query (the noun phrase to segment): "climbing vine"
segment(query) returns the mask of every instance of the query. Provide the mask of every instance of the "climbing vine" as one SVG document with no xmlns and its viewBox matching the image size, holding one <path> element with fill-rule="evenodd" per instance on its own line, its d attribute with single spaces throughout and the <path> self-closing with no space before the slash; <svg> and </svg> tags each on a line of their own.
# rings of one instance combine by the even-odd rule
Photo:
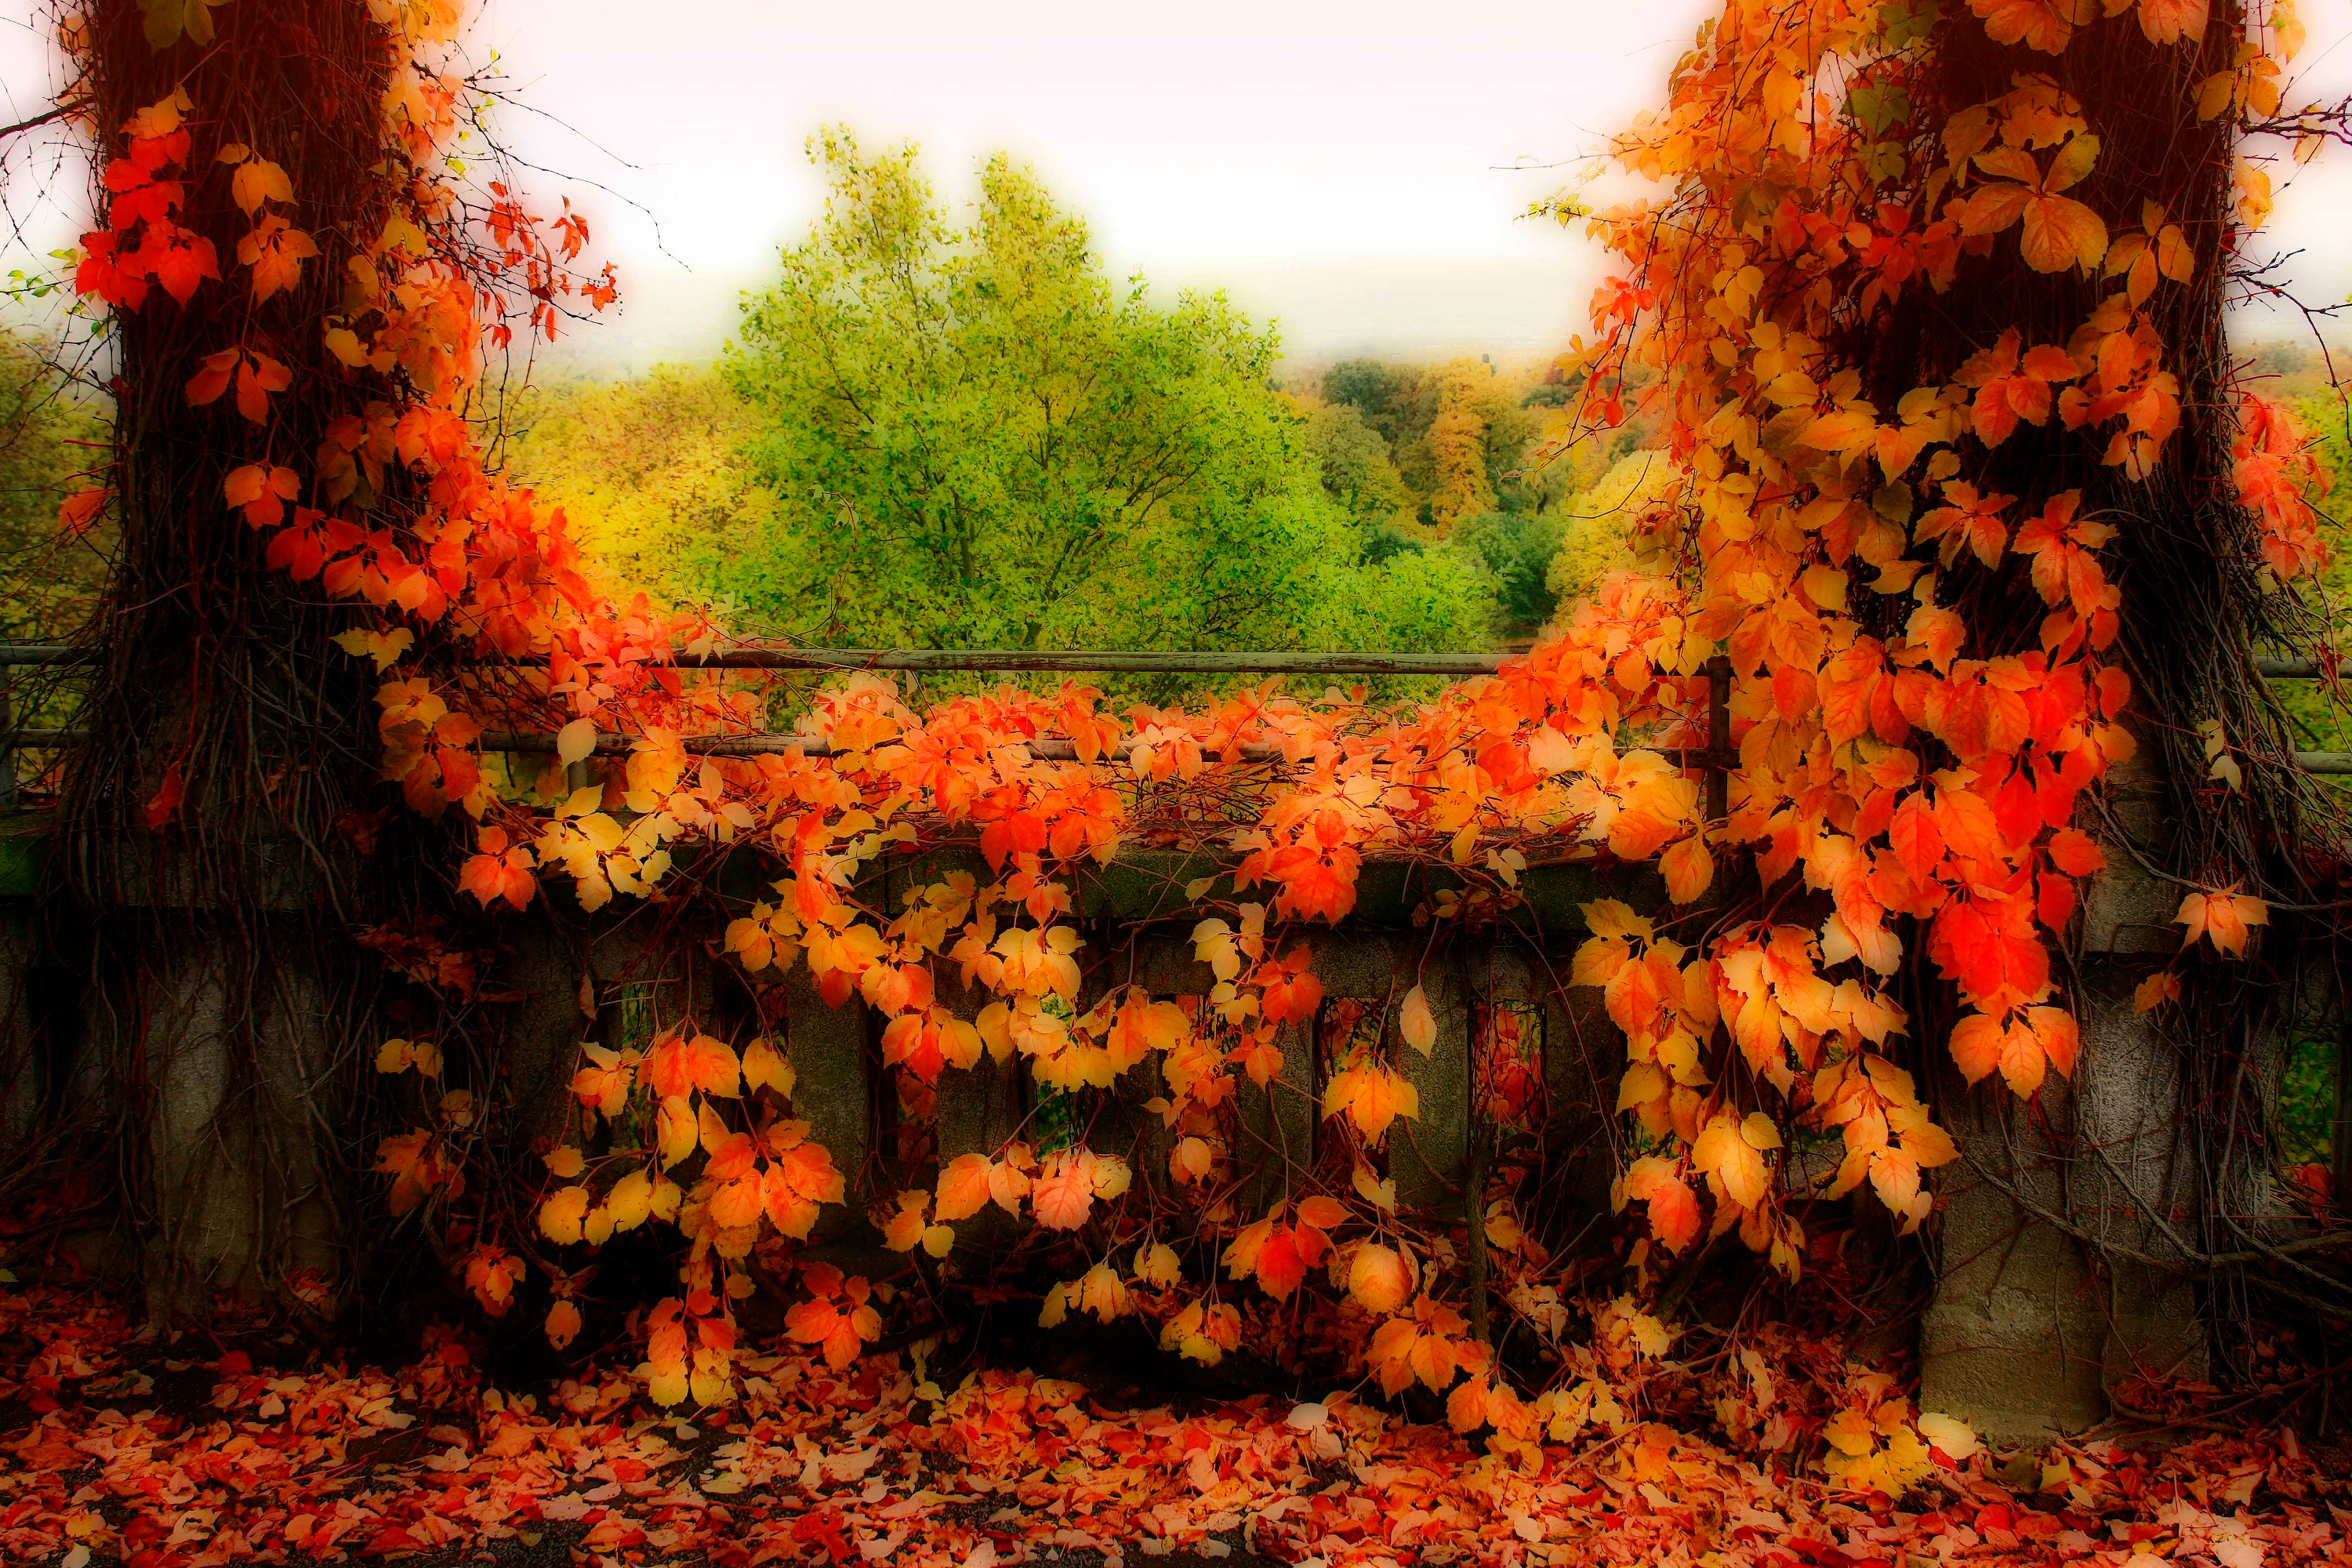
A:
<svg viewBox="0 0 2352 1568">
<path fill-rule="evenodd" d="M 758 900 L 725 910 L 712 935 L 773 1020 L 789 974 L 876 1010 L 912 1178 L 871 1216 L 899 1271 L 864 1279 L 798 1252 L 851 1176 L 811 1134 L 784 1043 L 675 1026 L 639 1045 L 583 1046 L 569 1127 L 519 1192 L 472 1136 L 492 1092 L 428 1018 L 375 1055 L 425 1113 L 376 1151 L 390 1208 L 451 1237 L 453 1268 L 493 1317 L 543 1275 L 551 1342 L 581 1332 L 598 1247 L 648 1225 L 675 1229 L 679 1284 L 639 1321 L 650 1396 L 723 1404 L 735 1384 L 739 1304 L 767 1280 L 794 1280 L 787 1331 L 840 1368 L 882 1337 L 894 1310 L 951 1283 L 984 1210 L 1032 1222 L 1024 1257 L 1053 1276 L 1039 1319 L 1141 1317 L 1195 1361 L 1275 1342 L 1444 1400 L 1454 1425 L 1511 1443 L 1623 1420 L 1617 1364 L 1672 1342 L 1647 1291 L 1725 1235 L 1795 1280 L 1811 1256 L 1797 1205 L 1867 1190 L 1906 1233 L 1933 1212 L 1933 1172 L 1957 1157 L 1919 1083 L 1936 1058 L 2022 1098 L 2077 1071 L 2082 1035 L 2055 953 L 2115 844 L 2090 803 L 2183 711 L 2195 786 L 2239 790 L 2245 829 L 2180 858 L 2184 948 L 2242 960 L 2298 797 L 2272 782 L 2280 742 L 2242 679 L 2218 698 L 2140 702 L 2160 563 L 2217 563 L 2219 606 L 2200 625 L 2233 647 L 2301 629 L 2291 585 L 2319 564 L 2311 463 L 2285 411 L 2229 386 L 2221 290 L 2272 197 L 2253 133 L 2291 137 L 2299 159 L 2343 128 L 2339 111 L 2281 112 L 2281 80 L 2302 39 L 2289 7 L 2168 0 L 1729 0 L 1612 157 L 1654 195 L 1583 221 L 1615 257 L 1559 439 L 1654 414 L 1671 475 L 1633 522 L 1637 569 L 1611 578 L 1504 669 L 1403 707 L 1268 684 L 1192 708 L 1108 711 L 1093 689 L 1001 690 L 922 708 L 873 673 L 828 683 L 779 752 L 712 756 L 695 742 L 766 727 L 762 678 L 694 667 L 726 639 L 704 620 L 601 595 L 555 513 L 489 468 L 485 357 L 614 298 L 612 274 L 580 271 L 587 225 L 451 174 L 469 100 L 447 0 L 369 0 L 365 48 L 380 56 L 380 157 L 330 231 L 284 128 L 244 123 L 233 97 L 179 89 L 100 127 L 106 201 L 81 245 L 76 287 L 121 318 L 167 314 L 208 292 L 241 300 L 243 329 L 193 345 L 175 395 L 211 420 L 220 519 L 252 534 L 289 592 L 349 605 L 340 649 L 373 675 L 383 770 L 415 814 L 463 824 L 455 885 L 487 910 L 712 899 L 721 853 L 761 867 Z M 1342 1057 L 1316 1107 L 1348 1153 L 1267 1206 L 1243 1207 L 1230 1118 L 1243 1096 L 1274 1094 L 1325 1005 L 1306 935 L 1349 917 L 1369 859 L 1449 868 L 1459 889 L 1421 910 L 1429 942 L 1510 915 L 1531 865 L 1655 863 L 1664 906 L 1595 901 L 1566 984 L 1598 986 L 1628 1054 L 1614 1103 L 1634 1131 L 1613 1197 L 1640 1219 L 1625 1294 L 1566 1272 L 1526 1223 L 1527 1163 L 1480 1165 L 1476 1235 L 1401 1210 L 1383 1145 L 1420 1111 L 1412 1078 L 1373 1050 Z M 1231 876 L 1185 889 L 1214 990 L 1195 1000 L 1086 986 L 1074 874 L 1139 844 L 1229 853 Z M 943 1075 L 1014 1059 L 1049 1090 L 1105 1089 L 1151 1063 L 1169 1165 L 1146 1172 L 1077 1135 L 926 1160 Z M 1832 1434 L 1842 1467 L 1894 1490 L 1972 1440 L 1872 1383 Z M 173 61 L 268 17 L 260 0 L 141 0 L 144 46 Z M 1721 816 L 1677 750 L 1706 743 L 1706 662 L 1728 656 L 1735 763 Z M 473 961 L 428 937 L 380 931 L 374 944 L 460 1009 L 477 1006 Z M 866 868 L 951 840 L 975 840 L 986 872 L 949 874 L 878 908 Z M 1486 1321 L 1488 1294 L 1545 1347 L 1543 1379 L 1505 1373 Z M 1812 1189 L 1783 1178 L 1791 1138 L 1836 1140 L 1835 1171 Z M 168 838 L 184 805 L 176 764 L 152 777 L 142 823 Z M 1427 1054 L 1438 1030 L 1423 984 L 1398 998 L 1402 1044 Z M 182 222 L 194 193 L 220 189 L 240 227 L 215 237 Z M 483 750 L 490 731 L 555 734 L 543 768 Z M 2144 1007 L 2180 1006 L 2188 957 L 2143 988 Z M 112 504 L 119 480 L 68 500 L 69 528 Z M 1580 1300 L 1595 1335 L 1563 1337 Z"/>
</svg>

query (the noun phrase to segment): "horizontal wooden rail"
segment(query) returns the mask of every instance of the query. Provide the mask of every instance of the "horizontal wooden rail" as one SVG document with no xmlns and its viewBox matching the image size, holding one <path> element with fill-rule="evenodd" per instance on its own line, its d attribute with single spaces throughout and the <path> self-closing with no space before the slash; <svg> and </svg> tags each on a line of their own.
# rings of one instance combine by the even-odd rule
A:
<svg viewBox="0 0 2352 1568">
<path fill-rule="evenodd" d="M 48 666 L 92 664 L 98 661 L 99 650 L 68 645 L 44 644 L 0 643 L 0 666 Z"/>
<path fill-rule="evenodd" d="M 1082 650 L 784 648 L 737 647 L 696 656 L 677 652 L 676 665 L 687 668 L 799 670 L 1123 672 L 1133 673 L 1461 675 L 1494 672 L 1517 655 L 1503 653 L 1341 652 L 1317 653 Z M 97 663 L 99 649 L 59 644 L 0 643 L 0 666 L 75 666 Z M 2256 672 L 2268 679 L 2318 679 L 2327 672 L 2320 661 L 2308 658 L 2259 657 L 2252 660 Z"/>
<path fill-rule="evenodd" d="M 832 671 L 1024 671 L 1243 674 L 1416 675 L 1456 676 L 1494 672 L 1514 655 L 1500 653 L 1339 652 L 1303 653 L 1127 650 L 905 649 L 739 647 L 696 655 L 675 651 L 675 665 L 686 668 Z M 0 644 L 0 665 L 79 665 L 97 662 L 97 650 L 53 644 Z M 525 666 L 544 661 L 520 659 L 505 661 Z"/>
<path fill-rule="evenodd" d="M 686 737 L 680 743 L 688 754 L 729 757 L 796 753 L 824 759 L 838 754 L 830 742 L 787 732 L 759 731 L 732 735 Z M 554 734 L 487 732 L 480 737 L 479 748 L 488 753 L 554 754 L 559 742 Z M 1644 749 L 1678 759 L 1686 767 L 1721 770 L 1738 766 L 1737 751 L 1706 747 L 1653 747 Z M 9 743 L 27 749 L 70 745 L 88 738 L 91 731 L 69 729 L 26 728 L 5 738 Z M 591 756 L 625 756 L 635 752 L 643 737 L 616 732 L 599 733 Z M 1034 739 L 1024 743 L 1033 755 L 1048 761 L 1076 761 L 1078 756 L 1072 742 Z M 1278 760 L 1284 755 L 1280 747 L 1251 742 L 1238 748 L 1244 760 L 1255 762 Z M 1122 761 L 1133 751 L 1133 743 L 1114 743 L 1108 752 Z"/>
<path fill-rule="evenodd" d="M 680 743 L 688 754 L 731 757 L 797 752 L 807 757 L 831 757 L 838 753 L 829 742 L 793 733 L 760 731 L 731 735 L 685 737 Z M 487 731 L 478 742 L 485 752 L 553 753 L 557 749 L 556 735 Z M 1707 747 L 1658 747 L 1646 749 L 1680 758 L 1685 767 L 1728 769 L 1738 764 L 1736 752 Z M 641 736 L 604 731 L 597 736 L 592 755 L 616 756 L 632 754 L 642 742 Z M 1051 761 L 1077 761 L 1076 750 L 1071 742 L 1047 739 L 1024 742 L 1033 756 Z M 1279 746 L 1248 742 L 1238 748 L 1242 759 L 1254 762 L 1280 760 L 1284 754 Z M 1123 762 L 1136 747 L 1132 741 L 1114 743 L 1106 753 Z M 1204 756 L 1219 754 L 1204 745 Z"/>
</svg>

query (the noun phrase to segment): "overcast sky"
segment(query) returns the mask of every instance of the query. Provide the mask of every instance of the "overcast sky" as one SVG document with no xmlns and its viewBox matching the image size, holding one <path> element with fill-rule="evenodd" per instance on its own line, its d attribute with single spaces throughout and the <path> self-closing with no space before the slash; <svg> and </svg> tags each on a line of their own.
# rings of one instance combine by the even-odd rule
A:
<svg viewBox="0 0 2352 1568">
<path fill-rule="evenodd" d="M 1517 216 L 1563 178 L 1541 164 L 1575 161 L 1663 93 L 1666 74 L 1711 5 L 1705 0 L 1431 5 L 1427 0 L 1195 0 L 1184 5 L 1108 6 L 1096 0 L 895 0 L 864 6 L 729 0 L 487 0 L 475 37 L 498 55 L 530 110 L 508 120 L 508 137 L 529 161 L 611 188 L 573 192 L 596 219 L 596 247 L 622 268 L 625 314 L 592 346 L 608 366 L 708 354 L 730 326 L 738 290 L 763 280 L 779 245 L 804 235 L 821 195 L 801 145 L 819 123 L 846 121 L 871 145 L 918 140 L 944 196 L 963 201 L 976 161 L 1001 148 L 1033 161 L 1063 203 L 1086 215 L 1110 265 L 1167 285 L 1223 285 L 1258 313 L 1280 318 L 1290 350 L 1307 359 L 1362 349 L 1410 354 L 1473 347 L 1515 355 L 1549 351 L 1577 328 L 1601 263 L 1581 237 Z M 2321 302 L 2352 290 L 2352 161 L 2329 157 L 2284 195 L 2271 241 L 2306 252 L 2293 274 Z M 2309 5 L 2308 85 L 2291 102 L 2352 89 L 2352 5 Z M 12 118 L 37 102 L 48 71 L 24 0 L 0 0 L 19 23 L 0 32 L 0 80 Z"/>
</svg>

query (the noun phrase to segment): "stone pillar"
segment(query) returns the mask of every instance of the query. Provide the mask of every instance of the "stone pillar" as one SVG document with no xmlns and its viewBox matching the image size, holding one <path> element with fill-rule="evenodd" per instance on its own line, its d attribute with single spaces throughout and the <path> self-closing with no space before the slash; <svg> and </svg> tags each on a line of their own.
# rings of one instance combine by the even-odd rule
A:
<svg viewBox="0 0 2352 1568">
<path fill-rule="evenodd" d="M 2102 1376 L 2107 1326 L 2106 1309 L 2080 1241 L 2035 1213 L 2064 1215 L 2070 1205 L 2067 1167 L 2075 1119 L 2073 1097 L 2054 1079 L 2045 1088 L 2039 1113 L 1996 1085 L 1966 1089 L 1955 1070 L 1937 1068 L 1937 1113 L 1959 1143 L 1963 1159 L 1939 1173 L 1943 1189 L 1937 1220 L 1938 1279 L 1920 1328 L 1921 1408 L 1968 1419 L 1989 1441 L 2030 1442 L 2093 1426 L 2106 1415 Z"/>
<path fill-rule="evenodd" d="M 30 900 L 0 896 L 0 1152 L 21 1146 L 37 1129 L 46 1089 L 34 1015 L 34 987 L 31 977 L 37 955 L 34 906 Z"/>
<path fill-rule="evenodd" d="M 1393 1064 L 1419 1092 L 1419 1118 L 1399 1123 L 1390 1131 L 1391 1161 L 1401 1211 L 1465 1213 L 1463 1188 L 1469 1172 L 1473 1084 L 1472 995 L 1455 955 L 1449 952 L 1433 958 L 1419 978 L 1437 1028 L 1433 1048 L 1426 1057 L 1402 1040 L 1394 1002 L 1383 1026 L 1383 1042 Z M 1397 1002 L 1414 980 L 1408 972 L 1399 976 Z"/>
<path fill-rule="evenodd" d="M 1565 952 L 1556 964 L 1539 952 L 1525 983 L 1528 998 L 1541 1001 L 1542 1061 L 1548 1111 L 1544 1141 L 1550 1182 L 1571 1196 L 1577 1208 L 1596 1217 L 1611 1214 L 1611 1192 L 1618 1164 L 1615 1100 L 1626 1061 L 1623 1037 L 1607 1013 L 1600 986 L 1568 987 Z M 1518 1000 L 1507 973 L 1498 967 L 1495 994 L 1497 1000 Z"/>
<path fill-rule="evenodd" d="M 515 1137 L 525 1144 L 537 1138 L 561 1141 L 574 1114 L 569 1082 L 579 1063 L 579 1047 L 594 1019 L 583 1004 L 583 993 L 593 1005 L 593 985 L 584 952 L 585 933 L 574 928 L 578 914 L 559 909 L 557 898 L 543 895 L 504 926 L 510 948 L 497 977 L 500 990 L 521 994 L 506 1014 L 507 1072 L 515 1108 Z"/>
<path fill-rule="evenodd" d="M 2136 1016 L 2133 989 L 2179 950 L 2179 888 L 2147 875 L 2122 845 L 2108 846 L 2108 868 L 2091 880 L 2080 921 L 2079 992 L 2069 998 L 2082 1026 L 2082 1048 L 2072 1084 L 2052 1073 L 2035 1107 L 2018 1100 L 1996 1077 L 1970 1089 L 1961 1083 L 1940 1040 L 1931 1041 L 1936 1111 L 1958 1142 L 1963 1158 L 1940 1174 L 1939 1282 L 1921 1326 L 1922 1407 L 1968 1418 L 1994 1440 L 2030 1441 L 2085 1428 L 2105 1418 L 2115 1385 L 2134 1374 L 2202 1375 L 2208 1337 L 2193 1283 L 2168 1266 L 2203 1240 L 2191 1234 L 2200 1151 L 2184 1137 L 2182 1068 L 2162 1012 Z M 2159 839 L 2158 781 L 2139 768 L 2122 770 L 2110 785 L 2121 818 L 2143 842 Z"/>
<path fill-rule="evenodd" d="M 783 1044 L 795 1078 L 792 1113 L 810 1125 L 810 1137 L 827 1150 L 845 1180 L 845 1200 L 842 1207 L 825 1206 L 811 1239 L 835 1241 L 860 1224 L 867 1205 L 878 1195 L 866 1189 L 866 1172 L 873 1134 L 872 1089 L 866 1052 L 866 1006 L 855 995 L 838 1009 L 828 1005 L 818 992 L 805 963 L 796 963 L 784 984 Z"/>
</svg>

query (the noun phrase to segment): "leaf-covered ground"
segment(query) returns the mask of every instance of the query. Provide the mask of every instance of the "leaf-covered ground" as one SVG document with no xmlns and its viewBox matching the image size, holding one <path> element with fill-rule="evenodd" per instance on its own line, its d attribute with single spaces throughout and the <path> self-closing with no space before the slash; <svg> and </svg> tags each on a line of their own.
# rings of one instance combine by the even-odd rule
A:
<svg viewBox="0 0 2352 1568">
<path fill-rule="evenodd" d="M 2232 1568 L 2352 1563 L 2352 1480 L 2284 1430 L 2216 1434 L 2175 1448 L 2084 1441 L 2036 1455 L 1977 1455 L 1937 1485 L 1898 1500 L 1839 1493 L 1654 1424 L 1510 1453 L 1481 1453 L 1444 1427 L 1412 1425 L 1339 1394 L 1309 1405 L 1264 1398 L 1120 1409 L 1079 1384 L 1019 1373 L 983 1373 L 942 1391 L 899 1354 L 876 1355 L 838 1374 L 804 1354 L 751 1356 L 736 1408 L 683 1420 L 646 1407 L 623 1370 L 521 1393 L 493 1388 L 464 1337 L 437 1330 L 411 1365 L 352 1365 L 259 1324 L 236 1333 L 144 1334 L 135 1306 L 91 1290 L 31 1284 L 0 1288 L 0 1553 L 10 1563 L 173 1565 L 404 1558 L 431 1563 L 1198 1563 L 1755 1564 L 1762 1568 L 1927 1568 L 1928 1563 L 2189 1563 Z"/>
</svg>

